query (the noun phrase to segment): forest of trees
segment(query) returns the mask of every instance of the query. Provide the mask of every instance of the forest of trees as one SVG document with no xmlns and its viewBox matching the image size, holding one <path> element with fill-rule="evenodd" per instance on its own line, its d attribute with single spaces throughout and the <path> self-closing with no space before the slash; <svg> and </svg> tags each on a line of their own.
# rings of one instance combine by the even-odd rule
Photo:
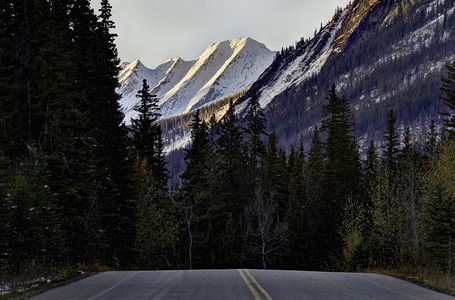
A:
<svg viewBox="0 0 455 300">
<path fill-rule="evenodd" d="M 130 267 L 134 265 L 136 193 L 134 162 L 127 129 L 122 123 L 123 117 L 116 92 L 119 60 L 112 30 L 111 7 L 107 0 L 102 0 L 99 16 L 91 9 L 89 0 L 65 0 L 45 1 L 11 0 L 0 2 L 0 205 L 0 270 L 2 274 L 19 273 L 35 264 L 71 264 L 96 262 L 119 267 Z"/>
<path fill-rule="evenodd" d="M 277 134 L 267 133 L 264 113 L 255 94 L 250 98 L 245 116 L 240 121 L 231 100 L 226 114 L 219 121 L 213 116 L 207 121 L 196 111 L 191 122 L 191 144 L 185 151 L 186 170 L 181 174 L 182 184 L 171 191 L 167 188 L 168 175 L 164 154 L 157 99 L 150 94 L 146 79 L 137 95 L 139 116 L 128 130 L 124 125 L 116 91 L 119 60 L 112 32 L 111 9 L 108 0 L 102 0 L 99 16 L 92 10 L 88 0 L 66 0 L 44 1 L 11 0 L 0 2 L 0 221 L 0 271 L 4 274 L 20 273 L 32 264 L 99 264 L 118 269 L 249 268 L 269 268 L 319 270 L 355 270 L 363 268 L 407 265 L 428 266 L 449 274 L 453 273 L 452 234 L 455 229 L 455 114 L 445 114 L 444 132 L 437 132 L 434 123 L 430 126 L 424 149 L 418 148 L 409 128 L 401 137 L 396 130 L 397 119 L 392 109 L 388 112 L 383 149 L 376 149 L 372 141 L 365 160 L 361 158 L 355 136 L 356 126 L 348 98 L 338 95 L 334 84 L 326 93 L 322 122 L 314 128 L 309 150 L 298 144 L 287 152 L 277 147 Z M 455 108 L 455 61 L 442 81 L 443 101 L 451 113 Z"/>
<path fill-rule="evenodd" d="M 306 151 L 301 144 L 299 148 L 292 147 L 289 153 L 277 148 L 275 132 L 266 135 L 264 115 L 254 95 L 250 100 L 248 112 L 243 120 L 237 121 L 233 106 L 220 122 L 204 122 L 196 112 L 192 125 L 192 146 L 185 151 L 186 171 L 182 174 L 183 184 L 175 197 L 177 206 L 184 209 L 187 228 L 186 236 L 180 238 L 185 266 L 196 268 L 224 268 L 244 266 L 252 268 L 277 268 L 315 270 L 352 270 L 398 266 L 428 267 L 451 274 L 453 270 L 451 259 L 454 204 L 452 164 L 454 145 L 453 141 L 454 119 L 448 114 L 444 133 L 437 133 L 433 122 L 430 126 L 424 149 L 419 148 L 408 127 L 402 137 L 398 135 L 393 109 L 389 111 L 382 149 L 376 149 L 372 140 L 364 161 L 360 156 L 354 134 L 356 126 L 348 99 L 337 95 L 336 87 L 332 85 L 323 107 L 324 115 L 319 127 L 315 126 L 310 148 Z M 449 67 L 449 75 L 444 81 L 445 103 L 454 110 L 455 69 Z M 262 142 L 267 137 L 267 145 Z"/>
</svg>

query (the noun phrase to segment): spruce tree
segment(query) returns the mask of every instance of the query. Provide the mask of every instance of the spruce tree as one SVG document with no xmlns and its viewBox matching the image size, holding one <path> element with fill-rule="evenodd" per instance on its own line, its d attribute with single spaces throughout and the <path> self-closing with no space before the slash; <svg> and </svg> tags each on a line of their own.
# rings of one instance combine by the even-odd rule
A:
<svg viewBox="0 0 455 300">
<path fill-rule="evenodd" d="M 285 220 L 288 228 L 288 235 L 290 243 L 290 249 L 291 255 L 290 266 L 297 269 L 303 269 L 307 267 L 308 253 L 307 249 L 308 241 L 311 238 L 309 230 L 309 225 L 308 220 L 310 211 L 306 188 L 305 186 L 306 182 L 304 175 L 304 163 L 301 156 L 298 152 L 291 153 L 289 160 L 293 161 L 289 184 L 289 198 Z M 295 157 L 291 159 L 293 155 Z"/>
<path fill-rule="evenodd" d="M 435 265 L 441 270 L 447 273 L 448 277 L 453 273 L 453 243 L 455 231 L 455 187 L 454 167 L 455 157 L 454 153 L 455 145 L 453 140 L 448 140 L 442 147 L 441 152 L 435 160 L 431 167 L 429 174 L 425 178 L 425 192 L 424 196 L 426 217 L 424 221 L 426 225 L 426 236 L 427 248 L 433 265 Z"/>
<path fill-rule="evenodd" d="M 384 143 L 385 141 L 384 147 L 383 158 L 386 165 L 391 171 L 393 175 L 396 170 L 396 166 L 398 157 L 399 145 L 399 141 L 398 134 L 396 130 L 396 119 L 393 109 L 391 109 L 388 116 L 387 123 L 386 131 L 384 133 Z"/>
<path fill-rule="evenodd" d="M 257 96 L 254 91 L 249 101 L 249 107 L 247 113 L 245 117 L 246 125 L 245 131 L 248 136 L 249 162 L 252 171 L 252 175 L 253 183 L 256 185 L 259 177 L 259 173 L 258 171 L 260 162 L 262 158 L 265 153 L 265 147 L 262 138 L 266 133 L 265 128 L 266 128 L 265 121 L 264 113 L 261 107 Z"/>
<path fill-rule="evenodd" d="M 132 266 L 133 249 L 135 230 L 134 195 L 134 185 L 132 180 L 133 166 L 129 160 L 128 141 L 127 135 L 128 131 L 123 122 L 124 115 L 118 101 L 121 97 L 115 92 L 118 85 L 119 60 L 117 56 L 117 51 L 114 39 L 116 35 L 110 32 L 115 28 L 113 23 L 110 19 L 112 10 L 108 0 L 102 0 L 99 19 L 96 31 L 98 50 L 96 54 L 97 72 L 94 79 L 98 84 L 96 98 L 91 101 L 97 106 L 91 109 L 96 132 L 94 136 L 98 145 L 94 149 L 97 156 L 97 164 L 100 171 L 100 187 L 99 191 L 100 215 L 100 221 L 108 246 L 105 250 L 105 259 L 107 264 L 112 265 L 119 264 L 123 267 Z"/>
<path fill-rule="evenodd" d="M 421 156 L 412 138 L 410 129 L 406 128 L 404 134 L 402 144 L 404 145 L 398 155 L 397 176 L 397 192 L 399 196 L 398 206 L 398 220 L 400 255 L 409 263 L 418 264 L 421 256 L 421 236 L 420 229 L 422 225 L 422 202 L 420 201 L 421 189 L 421 179 L 419 175 L 421 172 Z"/>
<path fill-rule="evenodd" d="M 442 100 L 449 110 L 449 112 L 441 114 L 445 117 L 444 124 L 451 134 L 451 136 L 455 128 L 455 118 L 453 112 L 455 109 L 455 59 L 451 65 L 446 66 L 447 70 L 447 77 L 443 77 L 441 80 L 442 82 L 442 86 L 441 90 L 444 92 L 444 96 Z"/>
<path fill-rule="evenodd" d="M 15 145 L 15 141 L 17 134 L 17 130 L 15 124 L 15 119 L 16 115 L 14 107 L 13 88 L 13 60 L 12 62 L 13 45 L 12 24 L 13 18 L 11 8 L 11 1 L 3 1 L 0 5 L 0 33 L 0 151 L 3 151 L 3 155 L 12 156 L 14 153 Z"/>
<path fill-rule="evenodd" d="M 236 257 L 240 255 L 240 251 L 239 219 L 245 208 L 248 203 L 247 191 L 247 187 L 246 183 L 243 179 L 243 170 L 246 163 L 246 156 L 242 129 L 238 123 L 238 119 L 231 99 L 228 110 L 217 126 L 217 136 L 215 153 L 218 159 L 217 166 L 217 176 L 215 212 L 217 220 L 214 225 L 213 234 L 219 234 L 219 232 L 224 232 L 215 239 L 220 241 L 221 251 L 218 255 L 224 258 L 227 265 L 232 265 Z"/>
<path fill-rule="evenodd" d="M 342 252 L 343 243 L 341 234 L 343 231 L 343 211 L 348 207 L 352 210 L 352 203 L 358 203 L 357 199 L 360 195 L 361 169 L 357 145 L 352 134 L 354 125 L 353 118 L 349 102 L 345 97 L 339 98 L 336 93 L 336 86 L 332 85 L 327 99 L 328 103 L 323 106 L 325 112 L 322 122 L 322 130 L 327 132 L 327 137 L 324 144 L 326 160 L 323 186 L 326 186 L 323 190 L 324 194 L 321 200 L 318 204 L 318 220 L 320 228 L 320 242 L 322 246 L 322 260 L 329 261 L 327 268 L 337 268 L 337 260 L 339 260 Z"/>
<path fill-rule="evenodd" d="M 181 189 L 183 194 L 181 206 L 183 207 L 185 216 L 188 233 L 188 253 L 189 267 L 198 266 L 203 266 L 204 256 L 206 253 L 206 246 L 204 242 L 204 236 L 207 232 L 207 223 L 206 219 L 210 203 L 209 179 L 210 173 L 210 168 L 208 161 L 212 149 L 209 145 L 208 136 L 208 126 L 206 122 L 200 119 L 200 111 L 197 110 L 190 125 L 191 131 L 191 145 L 189 149 L 185 149 L 185 157 L 186 169 L 181 176 L 183 183 Z"/>
<path fill-rule="evenodd" d="M 141 159 L 146 159 L 150 165 L 155 160 L 156 154 L 155 150 L 156 148 L 156 137 L 152 125 L 157 119 L 159 115 L 157 112 L 158 106 L 158 101 L 155 96 L 149 93 L 149 87 L 145 78 L 143 81 L 142 89 L 138 91 L 136 97 L 140 99 L 139 103 L 134 106 L 134 110 L 139 113 L 138 119 L 132 119 L 132 131 L 134 135 L 133 141 L 136 151 Z"/>
</svg>

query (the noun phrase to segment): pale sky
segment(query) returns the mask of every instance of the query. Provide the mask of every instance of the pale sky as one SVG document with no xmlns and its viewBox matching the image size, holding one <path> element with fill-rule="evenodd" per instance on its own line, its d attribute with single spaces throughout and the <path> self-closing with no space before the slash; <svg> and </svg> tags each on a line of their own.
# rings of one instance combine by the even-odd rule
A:
<svg viewBox="0 0 455 300">
<path fill-rule="evenodd" d="M 264 44 L 271 50 L 276 50 L 293 45 L 302 37 L 313 37 L 314 30 L 320 28 L 321 22 L 324 26 L 333 16 L 337 7 L 345 8 L 350 0 L 109 0 L 114 10 L 112 19 L 116 25 L 115 31 L 118 35 L 116 42 L 120 58 L 124 62 L 129 62 L 139 59 L 149 68 L 153 68 L 170 58 L 179 56 L 185 60 L 197 59 L 210 44 L 236 38 L 250 37 Z M 94 8 L 98 14 L 100 0 L 90 0 Z"/>
</svg>

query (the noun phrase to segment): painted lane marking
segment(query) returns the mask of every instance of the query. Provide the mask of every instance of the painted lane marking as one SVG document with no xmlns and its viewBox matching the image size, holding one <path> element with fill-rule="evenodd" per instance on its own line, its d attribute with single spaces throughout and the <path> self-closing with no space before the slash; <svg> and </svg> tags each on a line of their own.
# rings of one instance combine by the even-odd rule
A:
<svg viewBox="0 0 455 300">
<path fill-rule="evenodd" d="M 121 284 L 130 278 L 138 274 L 140 272 L 136 272 L 121 280 L 109 288 L 99 293 L 94 296 L 87 299 L 88 300 L 92 300 L 97 298 L 103 295 L 104 295 L 110 291 L 114 289 Z"/>
<path fill-rule="evenodd" d="M 244 274 L 242 271 L 243 270 L 238 269 L 238 271 L 243 280 L 246 284 L 255 297 L 256 300 L 261 300 L 261 296 L 260 295 L 256 290 L 253 285 L 252 285 L 248 279 Z"/>
<path fill-rule="evenodd" d="M 244 269 L 243 271 L 247 274 L 256 286 L 262 293 L 266 298 L 268 300 L 272 300 L 272 298 L 268 292 L 263 288 L 262 287 L 257 281 L 250 273 L 248 270 Z"/>
</svg>

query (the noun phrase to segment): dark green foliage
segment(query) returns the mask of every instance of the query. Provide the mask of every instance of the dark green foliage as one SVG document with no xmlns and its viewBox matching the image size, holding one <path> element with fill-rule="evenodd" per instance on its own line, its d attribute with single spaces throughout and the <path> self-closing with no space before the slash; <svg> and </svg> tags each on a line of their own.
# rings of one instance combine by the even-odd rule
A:
<svg viewBox="0 0 455 300">
<path fill-rule="evenodd" d="M 259 178 L 259 174 L 258 170 L 260 161 L 265 153 L 265 148 L 262 137 L 266 134 L 266 123 L 263 110 L 260 106 L 256 93 L 253 92 L 252 98 L 250 98 L 248 110 L 246 115 L 244 118 L 246 125 L 245 131 L 248 136 L 248 148 L 250 149 L 249 154 L 249 163 L 255 185 Z"/>
<path fill-rule="evenodd" d="M 394 116 L 394 112 L 391 108 L 387 121 L 387 127 L 384 133 L 384 153 L 383 155 L 385 164 L 391 171 L 393 174 L 396 170 L 396 167 L 398 156 L 399 139 L 396 127 L 396 117 Z"/>
<path fill-rule="evenodd" d="M 454 109 L 455 111 L 455 61 L 450 65 L 446 66 L 447 68 L 447 76 L 442 78 L 442 87 L 441 89 L 444 93 L 443 101 L 445 105 L 449 108 L 449 113 L 444 113 L 445 118 L 444 120 L 444 124 L 449 130 L 452 133 L 455 127 L 455 120 L 453 114 Z"/>
<path fill-rule="evenodd" d="M 9 207 L 21 207 L 22 214 L 7 214 L 7 218 L 16 222 L 22 237 L 7 236 L 17 243 L 9 243 L 9 263 L 24 264 L 30 259 L 60 262 L 65 261 L 87 263 L 98 261 L 109 265 L 125 267 L 132 264 L 130 248 L 134 239 L 134 186 L 131 180 L 132 167 L 128 160 L 128 149 L 127 130 L 122 124 L 123 117 L 116 92 L 119 61 L 113 35 L 109 31 L 114 27 L 110 17 L 111 8 L 108 1 L 104 0 L 101 6 L 101 17 L 97 17 L 87 1 L 3 1 L 0 7 L 1 20 L 0 31 L 0 75 L 1 79 L 0 118 L 0 149 L 11 173 L 7 180 L 9 187 Z M 36 235 L 36 246 L 29 246 L 30 234 Z M 36 229 L 45 226 L 52 234 Z M 48 206 L 48 210 L 40 211 L 40 205 Z M 38 251 L 32 247 L 41 247 L 45 252 Z M 27 226 L 34 233 L 26 233 Z"/>
<path fill-rule="evenodd" d="M 310 233 L 309 218 L 311 211 L 310 202 L 307 197 L 306 183 L 306 179 L 304 176 L 304 164 L 303 157 L 297 152 L 291 153 L 289 159 L 292 163 L 289 164 L 291 170 L 289 184 L 289 200 L 285 220 L 288 227 L 288 235 L 290 243 L 290 263 L 295 266 L 296 269 L 303 269 L 308 268 L 309 245 L 312 245 L 309 240 L 312 238 Z"/>
<path fill-rule="evenodd" d="M 336 88 L 333 84 L 328 97 L 328 103 L 323 106 L 325 113 L 322 123 L 322 129 L 327 132 L 327 137 L 324 145 L 326 158 L 324 178 L 322 182 L 323 190 L 322 197 L 317 204 L 317 222 L 319 229 L 319 237 L 321 258 L 325 260 L 329 267 L 336 267 L 336 262 L 342 254 L 343 243 L 341 234 L 343 233 L 343 217 L 342 212 L 349 206 L 351 210 L 350 203 L 357 203 L 357 199 L 360 195 L 361 169 L 357 149 L 357 145 L 352 134 L 354 123 L 348 100 L 344 97 L 340 98 L 336 95 Z"/>
<path fill-rule="evenodd" d="M 220 229 L 213 232 L 223 233 L 217 239 L 221 239 L 222 241 L 219 255 L 229 261 L 235 259 L 240 255 L 239 250 L 239 236 L 238 219 L 243 211 L 248 199 L 247 196 L 247 183 L 243 178 L 243 170 L 247 162 L 242 129 L 238 124 L 238 120 L 231 100 L 228 110 L 225 115 L 219 122 L 216 133 L 218 137 L 216 141 L 215 154 L 217 158 L 216 171 L 216 181 L 215 192 L 217 195 L 215 206 L 221 214 L 216 222 L 211 224 L 216 226 Z"/>
<path fill-rule="evenodd" d="M 181 176 L 183 183 L 181 190 L 181 206 L 184 212 L 187 232 L 188 250 L 188 262 L 189 268 L 193 268 L 193 257 L 194 255 L 196 263 L 194 266 L 199 267 L 206 266 L 202 262 L 206 261 L 210 258 L 204 256 L 207 245 L 205 237 L 207 233 L 208 229 L 207 215 L 212 199 L 209 183 L 209 176 L 213 175 L 210 167 L 209 160 L 212 154 L 213 149 L 210 147 L 208 139 L 208 127 L 207 123 L 199 118 L 199 110 L 197 110 L 192 123 L 190 124 L 192 145 L 185 151 L 185 157 L 186 169 Z"/>
<path fill-rule="evenodd" d="M 144 79 L 142 89 L 138 91 L 137 97 L 139 101 L 133 109 L 139 113 L 139 118 L 132 121 L 132 129 L 134 136 L 134 144 L 140 158 L 149 160 L 150 164 L 155 159 L 156 153 L 156 139 L 153 124 L 157 119 L 159 115 L 155 112 L 158 108 L 158 101 L 155 96 L 149 93 L 149 87 L 146 79 Z"/>
<path fill-rule="evenodd" d="M 12 234 L 6 244 L 11 251 L 10 264 L 14 271 L 21 271 L 24 266 L 24 262 L 30 262 L 34 259 L 51 258 L 55 261 L 61 261 L 64 254 L 64 242 L 55 197 L 52 193 L 49 184 L 52 184 L 51 178 L 51 174 L 47 168 L 46 157 L 39 153 L 33 148 L 30 158 L 21 163 L 14 172 L 5 196 L 6 212 L 9 216 L 9 226 Z"/>
</svg>

